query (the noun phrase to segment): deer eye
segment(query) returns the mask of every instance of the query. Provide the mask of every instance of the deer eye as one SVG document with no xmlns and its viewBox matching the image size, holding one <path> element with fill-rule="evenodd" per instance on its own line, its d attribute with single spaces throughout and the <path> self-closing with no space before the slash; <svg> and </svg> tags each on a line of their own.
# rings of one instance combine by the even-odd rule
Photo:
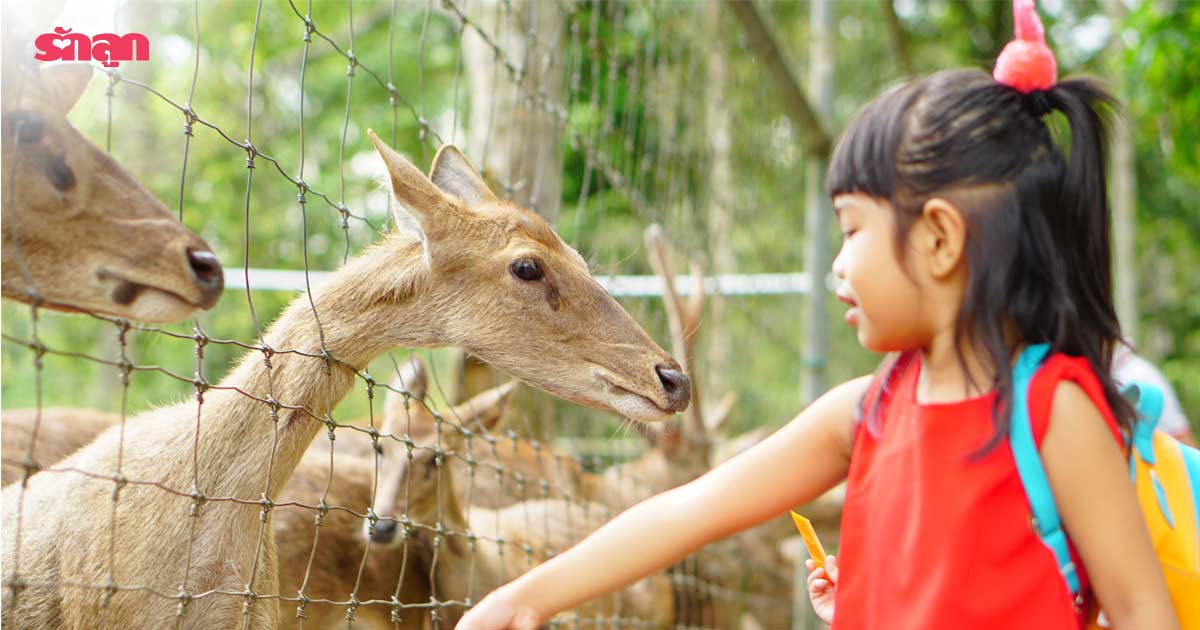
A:
<svg viewBox="0 0 1200 630">
<path fill-rule="evenodd" d="M 545 276 L 542 268 L 538 261 L 531 259 L 520 259 L 513 262 L 510 266 L 511 273 L 520 280 L 531 282 L 540 280 Z"/>
<path fill-rule="evenodd" d="M 38 113 L 21 111 L 22 112 L 15 112 L 5 124 L 11 125 L 17 130 L 16 139 L 22 143 L 35 143 L 41 141 L 43 134 L 43 119 Z"/>
</svg>

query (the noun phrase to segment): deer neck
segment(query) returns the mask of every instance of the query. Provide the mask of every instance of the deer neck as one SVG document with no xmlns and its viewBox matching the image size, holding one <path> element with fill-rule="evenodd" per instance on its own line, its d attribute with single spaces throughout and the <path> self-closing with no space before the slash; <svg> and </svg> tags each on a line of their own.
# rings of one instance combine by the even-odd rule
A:
<svg viewBox="0 0 1200 630">
<path fill-rule="evenodd" d="M 401 242 L 395 235 L 339 269 L 320 287 L 294 300 L 263 337 L 268 350 L 249 350 L 236 369 L 205 397 L 201 438 L 212 445 L 199 449 L 198 454 L 211 460 L 200 465 L 212 473 L 219 488 L 201 488 L 206 492 L 224 491 L 247 497 L 261 493 L 263 478 L 271 461 L 268 493 L 273 496 L 283 487 L 318 432 L 328 428 L 330 413 L 355 385 L 355 372 L 361 372 L 377 356 L 396 346 L 425 347 L 446 343 L 429 303 L 434 298 L 426 284 L 427 273 L 419 243 Z"/>
</svg>

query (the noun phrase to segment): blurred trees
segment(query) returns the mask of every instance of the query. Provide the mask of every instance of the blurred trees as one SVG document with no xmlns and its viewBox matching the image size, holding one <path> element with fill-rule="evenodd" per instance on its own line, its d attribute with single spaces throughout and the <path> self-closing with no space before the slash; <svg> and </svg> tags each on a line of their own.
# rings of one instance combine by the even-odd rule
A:
<svg viewBox="0 0 1200 630">
<path fill-rule="evenodd" d="M 388 197 L 372 182 L 382 171 L 364 133 L 370 127 L 425 167 L 442 141 L 461 143 L 473 157 L 483 152 L 471 114 L 474 100 L 459 40 L 466 27 L 440 3 L 388 2 L 312 3 L 314 31 L 305 45 L 307 3 L 264 3 L 257 30 L 255 2 L 164 3 L 136 0 L 122 4 L 120 30 L 146 33 L 154 44 L 153 62 L 121 65 L 120 76 L 144 83 L 228 134 L 228 140 L 200 122 L 193 123 L 183 184 L 186 117 L 179 109 L 129 82 L 114 83 L 111 105 L 99 76 L 71 120 L 100 144 L 111 133 L 111 152 L 213 245 L 228 271 L 252 267 L 330 270 L 381 235 L 390 222 Z M 640 238 L 646 223 L 660 221 L 682 255 L 741 273 L 804 271 L 804 133 L 790 118 L 738 20 L 724 7 L 715 15 L 702 3 L 580 1 L 556 5 L 563 29 L 548 66 L 562 72 L 560 104 L 567 119 L 560 139 L 562 187 L 557 226 L 564 239 L 578 247 L 598 274 L 650 272 Z M 1040 2 L 1063 75 L 1083 71 L 1121 79 L 1135 146 L 1137 193 L 1135 254 L 1142 348 L 1171 378 L 1194 422 L 1200 419 L 1200 277 L 1200 142 L 1192 122 L 1199 118 L 1200 5 L 1186 2 L 1124 2 L 1129 13 L 1115 25 L 1097 0 L 1048 0 Z M 910 74 L 963 65 L 988 68 L 1011 34 L 1009 2 L 883 0 L 834 3 L 835 89 L 831 128 L 838 131 L 866 100 Z M 726 341 L 716 360 L 699 363 L 741 397 L 733 426 L 781 425 L 801 407 L 802 296 L 756 296 L 724 299 L 721 328 L 703 328 Z M 41 375 L 44 403 L 115 408 L 121 401 L 115 368 L 49 354 Z M 197 325 L 212 337 L 251 343 L 292 295 L 230 288 L 217 308 L 198 317 Z M 116 329 L 92 318 L 41 313 L 37 335 L 52 348 L 114 358 Z M 791 65 L 800 76 L 808 66 L 808 5 L 782 1 L 758 5 Z M 189 379 L 197 364 L 192 340 L 134 332 L 129 353 L 139 365 L 158 365 Z M 877 359 L 860 349 L 833 302 L 827 380 L 832 383 L 871 370 Z M 6 341 L 2 348 L 5 407 L 34 405 L 33 353 Z M 130 387 L 129 408 L 135 411 L 190 395 L 192 384 L 138 371 Z M 628 299 L 625 306 L 665 344 L 666 323 L 657 300 Z M 210 381 L 218 380 L 241 349 L 209 343 L 201 369 Z M 3 305 L 4 334 L 30 340 L 29 307 Z M 492 35 L 536 31 L 511 2 Z M 558 411 L 610 435 L 617 423 L 564 404 Z M 338 419 L 364 412 L 367 398 L 355 393 Z M 249 139 L 259 152 L 252 176 L 241 144 Z M 471 20 L 483 4 L 453 2 Z M 728 145 L 714 143 L 711 130 L 727 129 Z M 718 66 L 709 55 L 715 41 L 724 54 Z M 391 361 L 384 359 L 375 378 L 386 380 Z M 306 204 L 298 203 L 299 179 L 307 185 Z M 191 323 L 166 328 L 191 335 Z M 247 126 L 248 100 L 253 103 L 252 128 Z"/>
</svg>

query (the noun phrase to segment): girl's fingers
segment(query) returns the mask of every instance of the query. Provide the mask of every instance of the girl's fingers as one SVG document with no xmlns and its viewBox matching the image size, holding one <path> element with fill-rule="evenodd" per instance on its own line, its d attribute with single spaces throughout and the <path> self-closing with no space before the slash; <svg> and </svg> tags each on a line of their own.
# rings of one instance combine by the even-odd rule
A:
<svg viewBox="0 0 1200 630">
<path fill-rule="evenodd" d="M 805 562 L 806 569 L 811 573 L 814 569 L 814 564 L 812 560 L 813 559 L 806 559 Z"/>
<path fill-rule="evenodd" d="M 829 577 L 825 574 L 823 569 L 818 569 L 811 573 L 807 581 L 810 592 L 819 592 L 819 585 L 824 584 L 829 584 Z"/>
</svg>

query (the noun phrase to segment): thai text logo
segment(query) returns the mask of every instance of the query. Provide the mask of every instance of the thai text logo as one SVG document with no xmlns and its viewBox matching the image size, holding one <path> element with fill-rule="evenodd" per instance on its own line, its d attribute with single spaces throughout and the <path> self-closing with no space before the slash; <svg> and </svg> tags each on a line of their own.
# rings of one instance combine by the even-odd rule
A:
<svg viewBox="0 0 1200 630">
<path fill-rule="evenodd" d="M 117 67 L 121 61 L 149 61 L 150 49 L 148 37 L 138 33 L 119 35 L 112 33 L 102 33 L 91 37 L 78 33 L 72 33 L 70 28 L 56 27 L 52 33 L 46 33 L 37 37 L 34 42 L 38 52 L 34 58 L 41 61 L 100 61 L 104 67 Z"/>
</svg>

